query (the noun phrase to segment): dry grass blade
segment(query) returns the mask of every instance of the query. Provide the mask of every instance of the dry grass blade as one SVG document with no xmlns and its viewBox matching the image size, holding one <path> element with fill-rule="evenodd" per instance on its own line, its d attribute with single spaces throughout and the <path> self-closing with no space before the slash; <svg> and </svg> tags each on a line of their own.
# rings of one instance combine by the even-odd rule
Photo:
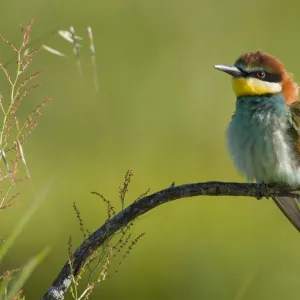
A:
<svg viewBox="0 0 300 300">
<path fill-rule="evenodd" d="M 95 54 L 95 50 L 93 38 L 93 35 L 91 26 L 88 26 L 87 30 L 88 32 L 88 36 L 90 44 L 90 52 L 91 56 L 94 56 Z"/>
<path fill-rule="evenodd" d="M 42 45 L 42 48 L 47 51 L 55 55 L 63 57 L 66 57 L 66 55 L 59 51 L 55 49 L 45 45 Z"/>
<path fill-rule="evenodd" d="M 29 171 L 25 158 L 23 148 L 19 140 L 17 138 L 17 147 L 18 145 L 20 155 L 23 163 L 26 170 L 27 177 L 30 179 L 30 175 Z"/>
<path fill-rule="evenodd" d="M 94 79 L 95 91 L 97 92 L 99 88 L 98 83 L 98 76 L 96 64 L 95 52 L 95 48 L 94 43 L 92 30 L 91 26 L 88 26 L 87 30 L 88 32 L 89 43 L 90 45 L 89 47 L 90 51 L 91 59 L 94 75 Z"/>
<path fill-rule="evenodd" d="M 4 150 L 2 148 L 1 151 L 1 155 L 6 167 L 8 173 L 10 173 L 11 172 L 8 162 L 6 158 L 6 154 Z"/>
<path fill-rule="evenodd" d="M 78 35 L 73 35 L 70 31 L 64 30 L 60 30 L 59 29 L 58 34 L 67 41 L 73 44 L 74 42 L 74 40 L 82 40 L 82 37 L 76 36 Z"/>
<path fill-rule="evenodd" d="M 79 47 L 75 37 L 76 37 L 75 30 L 73 26 L 70 26 L 71 39 L 72 41 L 74 53 L 77 56 L 75 57 L 79 57 Z"/>
<path fill-rule="evenodd" d="M 83 82 L 83 74 L 80 59 L 79 44 L 77 42 L 76 37 L 75 30 L 73 26 L 70 26 L 70 29 L 71 37 L 73 41 L 73 50 L 76 57 L 77 65 L 78 70 L 81 82 Z"/>
</svg>

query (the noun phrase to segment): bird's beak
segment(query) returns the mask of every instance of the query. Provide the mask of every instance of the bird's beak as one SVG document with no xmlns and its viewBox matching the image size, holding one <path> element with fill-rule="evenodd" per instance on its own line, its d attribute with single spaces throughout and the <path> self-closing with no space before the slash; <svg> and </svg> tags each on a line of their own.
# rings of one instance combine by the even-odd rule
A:
<svg viewBox="0 0 300 300">
<path fill-rule="evenodd" d="M 222 71 L 234 77 L 241 77 L 243 76 L 243 72 L 241 70 L 234 66 L 230 65 L 215 65 L 214 68 L 218 70 Z"/>
</svg>

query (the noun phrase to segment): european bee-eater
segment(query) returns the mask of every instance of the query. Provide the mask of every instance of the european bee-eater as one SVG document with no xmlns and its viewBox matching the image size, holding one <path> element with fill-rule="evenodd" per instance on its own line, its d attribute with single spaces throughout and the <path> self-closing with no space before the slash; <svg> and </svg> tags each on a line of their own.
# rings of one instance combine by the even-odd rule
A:
<svg viewBox="0 0 300 300">
<path fill-rule="evenodd" d="M 285 69 L 282 63 L 277 58 L 260 51 L 243 54 L 238 58 L 234 65 L 215 65 L 215 68 L 232 76 L 232 86 L 237 98 L 235 111 L 227 131 L 228 147 L 236 167 L 248 180 L 263 183 L 277 183 L 286 184 L 293 187 L 300 187 L 300 101 L 298 101 L 298 85 L 294 83 L 292 77 Z M 300 211 L 295 199 L 286 197 L 277 197 L 272 199 L 293 225 L 300 231 Z"/>
</svg>

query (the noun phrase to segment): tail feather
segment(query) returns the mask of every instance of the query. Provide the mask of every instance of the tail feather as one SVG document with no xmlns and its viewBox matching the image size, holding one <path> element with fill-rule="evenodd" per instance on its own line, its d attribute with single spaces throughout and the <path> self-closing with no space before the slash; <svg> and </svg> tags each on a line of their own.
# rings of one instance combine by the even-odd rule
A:
<svg viewBox="0 0 300 300">
<path fill-rule="evenodd" d="M 300 210 L 297 204 L 295 199 L 288 197 L 275 197 L 273 198 L 272 198 L 275 203 L 286 217 L 292 223 L 296 229 L 300 232 Z"/>
</svg>

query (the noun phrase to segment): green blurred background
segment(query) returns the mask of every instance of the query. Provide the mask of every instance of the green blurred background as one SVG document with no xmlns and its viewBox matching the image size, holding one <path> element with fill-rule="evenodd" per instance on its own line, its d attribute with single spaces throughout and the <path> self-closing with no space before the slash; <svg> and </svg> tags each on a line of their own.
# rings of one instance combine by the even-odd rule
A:
<svg viewBox="0 0 300 300">
<path fill-rule="evenodd" d="M 51 182 L 52 187 L 41 207 L 23 231 L 1 267 L 2 271 L 20 266 L 48 245 L 52 252 L 34 273 L 25 288 L 26 299 L 38 299 L 52 282 L 67 258 L 68 239 L 72 234 L 74 247 L 78 246 L 82 239 L 72 205 L 75 200 L 87 227 L 92 231 L 103 223 L 106 217 L 106 207 L 99 198 L 89 193 L 94 190 L 102 193 L 119 208 L 118 188 L 127 169 L 134 168 L 135 175 L 127 199 L 127 205 L 149 187 L 154 192 L 168 186 L 174 181 L 178 184 L 208 180 L 243 181 L 234 168 L 226 150 L 225 130 L 234 109 L 234 96 L 231 90 L 230 78 L 214 70 L 212 66 L 218 63 L 232 63 L 243 52 L 261 49 L 279 57 L 300 82 L 300 36 L 299 1 L 255 0 L 250 2 L 211 0 L 112 0 L 108 1 L 34 0 L 1 0 L 0 32 L 17 44 L 21 36 L 18 27 L 19 22 L 26 24 L 33 15 L 37 17 L 32 34 L 32 39 L 43 37 L 41 42 L 68 54 L 67 58 L 58 57 L 44 51 L 38 54 L 31 69 L 43 69 L 44 73 L 37 81 L 44 85 L 25 100 L 24 116 L 46 97 L 54 97 L 53 102 L 45 108 L 39 126 L 25 147 L 25 152 L 37 193 Z M 300 236 L 271 201 L 224 197 L 197 197 L 166 204 L 141 217 L 134 228 L 134 233 L 147 232 L 122 265 L 119 275 L 104 283 L 95 290 L 92 299 L 245 299 L 299 299 L 300 264 L 297 259 L 300 248 Z M 34 196 L 29 183 L 23 183 L 20 187 L 23 192 L 16 207 L 1 213 L 1 236 L 6 237 L 27 209 Z M 81 85 L 71 46 L 57 35 L 48 34 L 58 29 L 67 29 L 73 23 L 78 34 L 84 37 L 81 59 L 84 79 Z M 86 32 L 86 25 L 93 25 L 100 90 L 95 93 Z M 0 62 L 7 62 L 13 54 L 7 45 L 0 44 Z M 5 80 L 1 78 L 1 92 L 6 95 L 7 88 Z M 9 68 L 14 71 L 14 61 Z"/>
</svg>

